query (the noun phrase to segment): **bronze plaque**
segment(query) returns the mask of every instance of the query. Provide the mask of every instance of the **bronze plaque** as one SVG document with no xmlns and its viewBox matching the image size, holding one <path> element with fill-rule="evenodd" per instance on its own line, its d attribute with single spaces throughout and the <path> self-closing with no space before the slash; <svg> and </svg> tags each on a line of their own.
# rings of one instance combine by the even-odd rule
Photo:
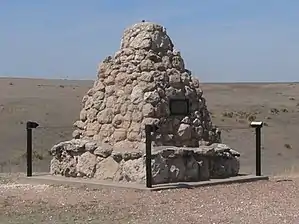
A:
<svg viewBox="0 0 299 224">
<path fill-rule="evenodd" d="M 189 115 L 190 114 L 189 105 L 189 100 L 187 99 L 170 99 L 169 103 L 170 111 L 170 115 L 185 116 Z"/>
</svg>

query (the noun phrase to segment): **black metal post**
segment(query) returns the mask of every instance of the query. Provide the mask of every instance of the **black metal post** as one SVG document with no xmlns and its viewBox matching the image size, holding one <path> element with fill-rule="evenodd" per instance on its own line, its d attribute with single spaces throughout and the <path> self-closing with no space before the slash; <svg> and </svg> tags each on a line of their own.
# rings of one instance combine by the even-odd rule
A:
<svg viewBox="0 0 299 224">
<path fill-rule="evenodd" d="M 38 124 L 35 122 L 28 121 L 26 124 L 27 138 L 27 177 L 31 177 L 32 175 L 32 129 L 38 127 Z"/>
<path fill-rule="evenodd" d="M 261 176 L 261 127 L 257 127 L 255 128 L 256 134 L 256 176 Z"/>
<path fill-rule="evenodd" d="M 251 127 L 255 128 L 256 138 L 256 176 L 260 176 L 262 175 L 261 172 L 261 129 L 263 126 L 263 122 L 261 121 L 252 121 L 250 125 Z"/>
<path fill-rule="evenodd" d="M 27 177 L 31 177 L 32 175 L 32 130 L 30 127 L 29 129 L 27 124 L 27 152 Z"/>
<path fill-rule="evenodd" d="M 151 137 L 152 127 L 151 125 L 145 125 L 146 143 L 146 187 L 151 188 L 152 186 L 152 176 L 151 159 L 151 145 L 152 141 Z"/>
</svg>

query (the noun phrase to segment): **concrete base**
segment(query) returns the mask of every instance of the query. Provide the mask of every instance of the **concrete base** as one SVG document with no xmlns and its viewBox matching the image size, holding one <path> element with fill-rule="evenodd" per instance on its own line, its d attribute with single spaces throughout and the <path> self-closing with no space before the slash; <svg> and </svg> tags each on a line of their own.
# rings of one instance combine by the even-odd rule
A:
<svg viewBox="0 0 299 224">
<path fill-rule="evenodd" d="M 87 179 L 79 178 L 74 178 L 59 176 L 54 176 L 46 174 L 38 174 L 31 177 L 22 177 L 19 179 L 21 183 L 34 184 L 32 183 L 39 184 L 64 185 L 80 187 L 84 187 L 88 188 L 95 189 L 103 187 L 116 187 L 133 189 L 140 190 L 144 190 L 155 191 L 171 189 L 184 188 L 193 188 L 197 187 L 210 186 L 224 184 L 241 183 L 257 181 L 262 180 L 269 180 L 268 176 L 243 175 L 241 175 L 224 179 L 212 179 L 207 181 L 193 182 L 186 182 L 163 184 L 155 185 L 151 188 L 148 188 L 144 185 L 132 183 L 124 183 L 108 181 L 103 181 Z"/>
</svg>

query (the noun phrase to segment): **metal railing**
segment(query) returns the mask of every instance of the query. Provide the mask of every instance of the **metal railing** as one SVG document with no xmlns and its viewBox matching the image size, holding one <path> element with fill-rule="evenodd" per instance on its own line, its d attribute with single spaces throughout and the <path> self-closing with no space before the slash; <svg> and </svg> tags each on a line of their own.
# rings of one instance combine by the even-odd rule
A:
<svg viewBox="0 0 299 224">
<path fill-rule="evenodd" d="M 150 125 L 146 125 L 145 128 L 145 133 L 146 139 L 145 143 L 146 145 L 146 157 L 145 161 L 146 169 L 146 186 L 147 188 L 151 188 L 153 187 L 152 178 L 152 169 L 151 165 L 152 151 L 152 133 L 156 131 L 158 127 Z M 26 124 L 27 138 L 27 177 L 31 177 L 32 175 L 32 151 L 33 153 L 32 146 L 32 130 L 37 128 L 40 125 L 37 123 L 32 121 L 28 121 Z M 251 128 L 255 128 L 256 140 L 256 176 L 260 176 L 262 175 L 261 152 L 261 130 L 263 126 L 263 122 L 251 122 Z"/>
</svg>

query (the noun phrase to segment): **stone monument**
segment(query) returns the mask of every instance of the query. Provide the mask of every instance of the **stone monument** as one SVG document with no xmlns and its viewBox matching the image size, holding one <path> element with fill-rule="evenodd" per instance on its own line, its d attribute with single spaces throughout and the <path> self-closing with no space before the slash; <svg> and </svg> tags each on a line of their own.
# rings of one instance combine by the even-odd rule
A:
<svg viewBox="0 0 299 224">
<path fill-rule="evenodd" d="M 127 28 L 124 32 L 121 42 L 120 50 L 103 60 L 98 67 L 97 78 L 93 86 L 83 98 L 79 120 L 74 123 L 76 129 L 73 133 L 73 139 L 53 146 L 50 152 L 53 157 L 50 167 L 51 174 L 75 177 L 85 177 L 106 180 L 145 183 L 145 124 L 158 126 L 152 137 L 152 162 L 153 184 L 184 181 L 195 181 L 234 176 L 239 173 L 239 153 L 221 143 L 220 131 L 213 126 L 198 79 L 192 75 L 190 70 L 186 69 L 181 53 L 174 49 L 174 45 L 163 26 L 149 22 L 144 21 Z"/>
</svg>

